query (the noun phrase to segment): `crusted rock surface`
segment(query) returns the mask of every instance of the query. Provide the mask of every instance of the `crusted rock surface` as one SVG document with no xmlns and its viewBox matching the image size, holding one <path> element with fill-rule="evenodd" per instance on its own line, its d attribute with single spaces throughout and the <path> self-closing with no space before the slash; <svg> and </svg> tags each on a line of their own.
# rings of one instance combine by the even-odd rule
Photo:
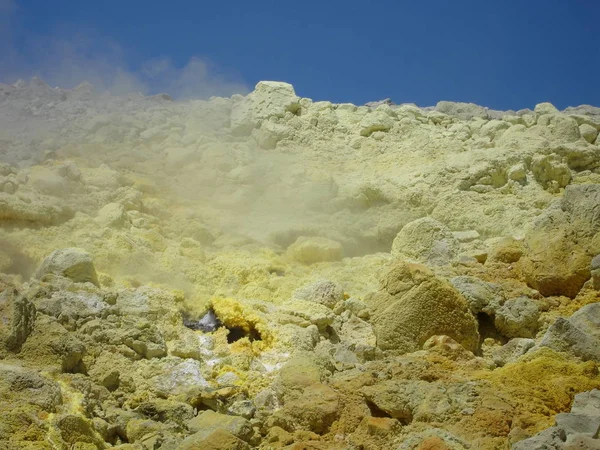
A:
<svg viewBox="0 0 600 450">
<path fill-rule="evenodd" d="M 38 78 L 0 86 L 0 449 L 195 449 L 364 449 L 591 449 L 599 447 L 600 326 L 600 109 L 588 105 L 560 110 L 546 102 L 521 111 L 495 111 L 478 105 L 440 101 L 434 108 L 380 101 L 361 106 L 300 98 L 289 83 L 263 81 L 249 95 L 173 102 L 168 95 L 120 97 L 98 92 L 87 83 L 70 90 L 52 88 Z"/>
</svg>

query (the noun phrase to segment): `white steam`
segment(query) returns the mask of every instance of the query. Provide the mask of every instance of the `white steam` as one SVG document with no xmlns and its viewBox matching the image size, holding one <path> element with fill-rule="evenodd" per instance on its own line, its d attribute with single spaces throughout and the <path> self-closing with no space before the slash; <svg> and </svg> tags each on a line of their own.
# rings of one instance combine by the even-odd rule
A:
<svg viewBox="0 0 600 450">
<path fill-rule="evenodd" d="M 66 27 L 53 31 L 52 36 L 30 35 L 18 47 L 15 42 L 15 24 L 18 20 L 19 7 L 14 0 L 0 0 L 0 83 L 10 84 L 19 79 L 28 79 L 34 76 L 40 77 L 50 85 L 70 89 L 87 80 L 99 91 L 109 91 L 116 96 L 138 91 L 144 94 L 166 93 L 177 99 L 204 99 L 214 96 L 228 97 L 234 94 L 245 94 L 250 91 L 238 75 L 224 71 L 206 59 L 198 56 L 192 56 L 184 65 L 177 65 L 169 57 L 159 57 L 142 63 L 135 67 L 130 66 L 127 50 L 119 43 L 109 38 L 99 35 L 92 30 L 73 30 Z"/>
</svg>

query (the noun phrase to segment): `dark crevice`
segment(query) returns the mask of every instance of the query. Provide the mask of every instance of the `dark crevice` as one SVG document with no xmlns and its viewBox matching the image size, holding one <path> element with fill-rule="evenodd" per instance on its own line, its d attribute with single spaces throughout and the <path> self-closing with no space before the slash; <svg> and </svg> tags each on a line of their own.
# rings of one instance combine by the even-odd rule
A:
<svg viewBox="0 0 600 450">
<path fill-rule="evenodd" d="M 494 322 L 494 318 L 483 312 L 477 314 L 478 329 L 480 337 L 479 347 L 480 349 L 485 339 L 491 338 L 504 344 L 509 340 L 501 334 L 496 328 Z"/>
<path fill-rule="evenodd" d="M 370 411 L 372 417 L 387 418 L 392 418 L 392 416 L 381 409 L 374 403 L 370 401 L 366 401 L 367 405 Z"/>
<path fill-rule="evenodd" d="M 248 329 L 237 326 L 228 326 L 227 324 L 223 324 L 214 311 L 211 308 L 202 318 L 198 319 L 193 318 L 183 313 L 183 318 L 182 316 L 184 326 L 191 329 L 206 332 L 213 332 L 223 327 L 230 331 L 227 336 L 228 343 L 232 343 L 244 338 L 254 341 L 262 340 L 261 333 L 252 326 Z"/>
<path fill-rule="evenodd" d="M 341 341 L 337 333 L 333 327 L 329 326 L 325 327 L 325 332 L 329 340 L 332 344 L 337 344 Z"/>
<path fill-rule="evenodd" d="M 229 331 L 227 338 L 228 343 L 232 343 L 244 338 L 248 338 L 251 342 L 256 341 L 262 340 L 260 333 L 256 329 L 252 328 L 248 331 L 241 327 L 226 327 Z"/>
</svg>

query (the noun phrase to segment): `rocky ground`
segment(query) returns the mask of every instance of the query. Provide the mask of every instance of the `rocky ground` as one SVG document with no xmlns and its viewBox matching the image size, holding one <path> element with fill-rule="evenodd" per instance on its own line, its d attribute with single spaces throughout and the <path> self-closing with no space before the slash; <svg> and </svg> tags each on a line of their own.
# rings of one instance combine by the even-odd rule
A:
<svg viewBox="0 0 600 450">
<path fill-rule="evenodd" d="M 469 104 L 442 102 L 430 108 L 379 102 L 360 107 L 298 98 L 290 84 L 261 81 L 249 96 L 174 103 L 167 95 L 114 97 L 84 84 L 72 90 L 53 89 L 38 79 L 0 88 L 0 449 L 295 449 L 409 450 L 488 449 L 600 449 L 600 207 L 600 108 L 582 106 L 559 111 L 547 102 L 531 110 L 500 112 Z"/>
</svg>

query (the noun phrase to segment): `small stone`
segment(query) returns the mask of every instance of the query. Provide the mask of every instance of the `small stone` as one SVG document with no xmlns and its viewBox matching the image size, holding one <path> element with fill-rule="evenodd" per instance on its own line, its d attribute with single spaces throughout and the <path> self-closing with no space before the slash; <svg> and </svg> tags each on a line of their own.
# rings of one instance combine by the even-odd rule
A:
<svg viewBox="0 0 600 450">
<path fill-rule="evenodd" d="M 510 341 L 498 349 L 492 350 L 492 358 L 495 364 L 500 367 L 517 360 L 521 356 L 525 354 L 528 350 L 534 347 L 535 343 L 534 339 L 520 338 L 516 338 L 510 340 Z"/>
</svg>

